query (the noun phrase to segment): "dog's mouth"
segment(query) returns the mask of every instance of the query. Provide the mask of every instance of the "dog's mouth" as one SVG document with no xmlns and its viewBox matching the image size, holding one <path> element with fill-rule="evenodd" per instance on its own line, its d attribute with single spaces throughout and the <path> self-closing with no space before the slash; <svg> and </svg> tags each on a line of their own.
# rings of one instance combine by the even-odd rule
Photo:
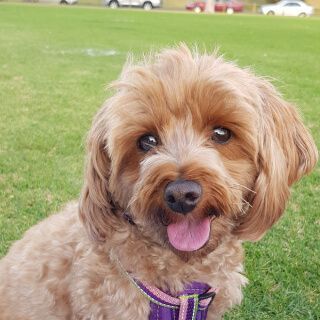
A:
<svg viewBox="0 0 320 320">
<path fill-rule="evenodd" d="M 167 235 L 169 242 L 173 248 L 179 251 L 188 252 L 196 251 L 202 248 L 206 245 L 209 240 L 211 231 L 211 224 L 214 219 L 220 216 L 220 211 L 216 208 L 211 207 L 204 213 L 193 214 L 189 214 L 185 216 L 180 216 L 179 218 L 167 223 L 166 225 Z"/>
<path fill-rule="evenodd" d="M 210 239 L 213 220 L 217 219 L 221 216 L 223 211 L 215 207 L 210 207 L 204 210 L 196 210 L 185 215 L 174 213 L 170 210 L 161 206 L 152 212 L 149 217 L 153 219 L 148 219 L 143 222 L 133 218 L 131 214 L 126 212 L 123 217 L 131 224 L 138 225 L 140 230 L 147 230 L 151 231 L 150 236 L 157 234 L 161 237 L 158 239 L 162 245 L 169 245 L 177 255 L 186 253 L 199 252 L 204 248 L 205 248 Z M 147 226 L 149 223 L 155 227 L 150 229 Z"/>
<path fill-rule="evenodd" d="M 189 252 L 198 250 L 206 244 L 209 239 L 211 227 L 211 217 L 194 218 L 196 217 L 186 217 L 176 222 L 170 223 L 167 227 L 167 233 L 170 244 L 176 249 L 180 251 L 184 251 Z"/>
</svg>

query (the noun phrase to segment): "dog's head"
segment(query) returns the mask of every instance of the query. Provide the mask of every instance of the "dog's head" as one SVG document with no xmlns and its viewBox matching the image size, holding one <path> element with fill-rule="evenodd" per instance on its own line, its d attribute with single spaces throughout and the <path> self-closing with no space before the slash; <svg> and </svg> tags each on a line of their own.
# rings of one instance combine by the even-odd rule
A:
<svg viewBox="0 0 320 320">
<path fill-rule="evenodd" d="M 130 216 L 143 236 L 180 254 L 194 252 L 204 255 L 215 249 L 223 240 L 232 236 L 247 240 L 258 240 L 279 218 L 283 212 L 288 198 L 290 185 L 312 169 L 317 161 L 317 150 L 309 133 L 303 125 L 294 107 L 283 100 L 279 94 L 269 82 L 224 60 L 216 55 L 200 55 L 183 45 L 176 49 L 166 50 L 137 65 L 127 64 L 115 86 L 116 92 L 97 114 L 88 138 L 88 159 L 86 180 L 80 206 L 80 216 L 92 238 L 103 241 L 115 228 L 121 216 L 117 211 L 120 207 Z"/>
</svg>

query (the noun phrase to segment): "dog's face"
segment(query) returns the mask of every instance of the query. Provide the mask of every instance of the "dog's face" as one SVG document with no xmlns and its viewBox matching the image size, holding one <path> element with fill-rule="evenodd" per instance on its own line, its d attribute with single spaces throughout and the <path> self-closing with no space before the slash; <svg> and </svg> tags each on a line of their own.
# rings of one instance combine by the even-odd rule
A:
<svg viewBox="0 0 320 320">
<path fill-rule="evenodd" d="M 289 195 L 289 186 L 314 167 L 317 159 L 317 152 L 311 137 L 302 124 L 293 107 L 284 101 L 269 83 L 216 56 L 193 54 L 183 46 L 175 50 L 164 51 L 149 62 L 135 66 L 126 66 L 119 80 L 115 85 L 117 91 L 97 115 L 90 133 L 88 146 L 89 156 L 86 182 L 80 208 L 80 215 L 92 238 L 103 240 L 121 217 L 118 212 L 111 213 L 120 209 L 130 216 L 143 236 L 160 245 L 171 249 L 179 255 L 204 255 L 212 251 L 225 239 L 233 236 L 256 241 L 276 222 L 282 213 Z"/>
</svg>

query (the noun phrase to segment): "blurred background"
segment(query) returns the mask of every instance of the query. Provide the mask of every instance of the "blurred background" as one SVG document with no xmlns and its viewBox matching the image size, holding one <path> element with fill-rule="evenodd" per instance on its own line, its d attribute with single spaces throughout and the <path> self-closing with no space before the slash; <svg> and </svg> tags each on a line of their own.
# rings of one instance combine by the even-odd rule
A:
<svg viewBox="0 0 320 320">
<path fill-rule="evenodd" d="M 67 4 L 74 5 L 74 4 L 90 6 L 110 6 L 114 8 L 118 6 L 132 6 L 143 7 L 144 3 L 150 3 L 150 5 L 145 5 L 144 9 L 148 10 L 157 7 L 167 10 L 185 10 L 187 5 L 194 2 L 199 3 L 201 8 L 204 6 L 200 3 L 206 4 L 206 0 L 201 1 L 183 0 L 107 0 L 0 0 L 4 2 L 28 2 L 35 3 L 58 4 Z M 240 11 L 247 13 L 261 13 L 261 6 L 268 4 L 273 4 L 280 1 L 274 0 L 207 0 L 211 3 L 215 2 L 216 7 L 216 11 L 221 12 L 221 11 L 226 12 L 228 7 L 232 6 L 237 8 L 241 7 Z M 313 7 L 314 9 L 313 14 L 320 15 L 320 0 L 306 0 L 302 2 Z M 289 10 L 288 15 L 292 15 L 292 6 L 299 6 L 294 2 L 298 2 L 300 1 L 292 1 L 287 1 L 291 4 L 285 3 Z M 278 15 L 284 15 L 283 11 Z M 236 12 L 237 9 L 232 12 L 228 11 L 230 13 Z M 197 9 L 193 11 L 199 13 Z M 301 12 L 304 13 L 303 9 Z"/>
</svg>

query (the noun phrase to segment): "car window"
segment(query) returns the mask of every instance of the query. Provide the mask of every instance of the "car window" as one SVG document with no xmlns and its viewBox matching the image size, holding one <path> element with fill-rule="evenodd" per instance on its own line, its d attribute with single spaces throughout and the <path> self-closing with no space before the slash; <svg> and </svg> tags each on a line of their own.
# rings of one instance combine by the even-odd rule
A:
<svg viewBox="0 0 320 320">
<path fill-rule="evenodd" d="M 288 3 L 284 5 L 287 7 L 300 7 L 300 4 L 298 3 Z"/>
</svg>

